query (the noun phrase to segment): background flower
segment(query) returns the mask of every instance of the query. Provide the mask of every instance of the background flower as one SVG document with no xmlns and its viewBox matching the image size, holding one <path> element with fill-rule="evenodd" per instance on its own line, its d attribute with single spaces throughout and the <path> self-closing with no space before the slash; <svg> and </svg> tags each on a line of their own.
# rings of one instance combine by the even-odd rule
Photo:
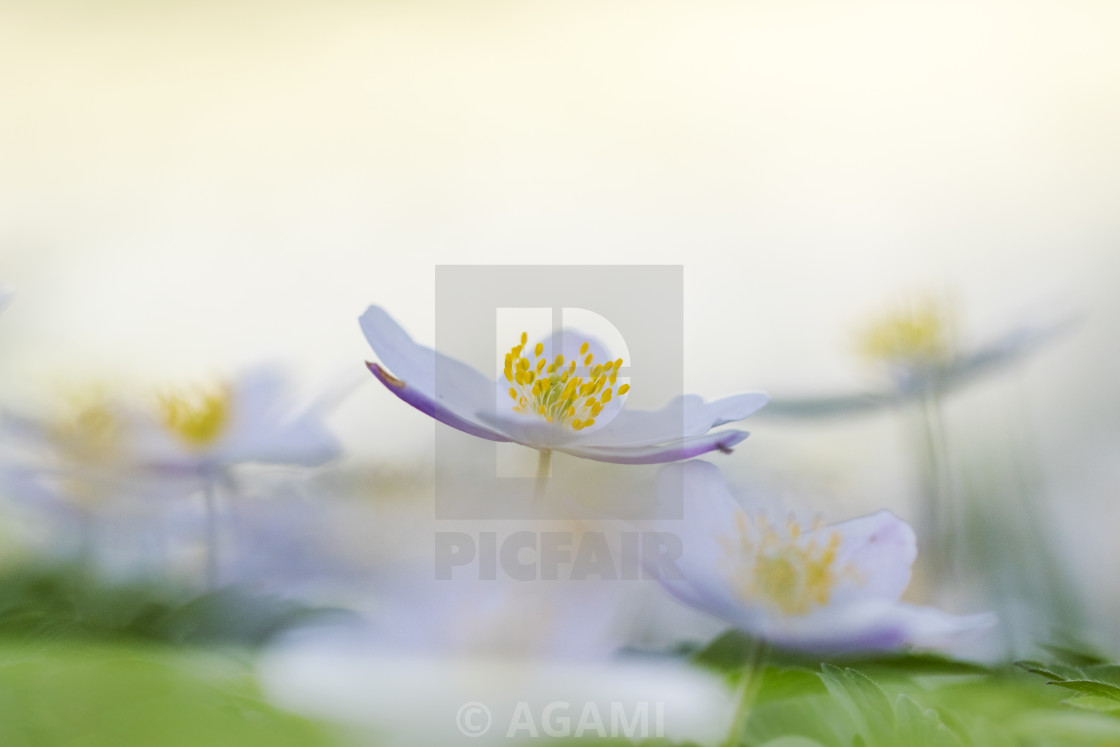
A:
<svg viewBox="0 0 1120 747">
<path fill-rule="evenodd" d="M 679 567 L 683 578 L 660 577 L 661 584 L 678 599 L 720 617 L 747 632 L 782 647 L 821 652 L 867 651 L 908 646 L 930 647 L 950 644 L 958 634 L 974 633 L 994 625 L 994 617 L 987 614 L 958 617 L 933 609 L 903 604 L 899 600 L 910 579 L 910 568 L 917 554 L 914 534 L 908 525 L 887 511 L 837 524 L 805 526 L 792 517 L 776 519 L 746 510 L 734 500 L 716 466 L 696 461 L 664 467 L 660 482 L 666 506 L 676 505 L 674 492 L 684 488 L 684 520 L 661 520 L 658 528 L 679 534 L 684 548 Z"/>
</svg>

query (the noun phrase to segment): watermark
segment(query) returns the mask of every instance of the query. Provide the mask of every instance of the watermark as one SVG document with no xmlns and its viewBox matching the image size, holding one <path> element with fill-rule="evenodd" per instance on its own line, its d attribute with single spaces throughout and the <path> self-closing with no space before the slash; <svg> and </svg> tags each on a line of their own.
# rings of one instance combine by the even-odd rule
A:
<svg viewBox="0 0 1120 747">
<path fill-rule="evenodd" d="M 588 701 L 584 702 L 556 701 L 540 704 L 521 701 L 515 704 L 507 723 L 496 723 L 490 709 L 483 703 L 473 701 L 461 705 L 456 716 L 456 725 L 462 735 L 475 738 L 491 734 L 492 730 L 508 739 L 521 738 L 583 738 L 587 737 L 644 739 L 665 737 L 665 702 Z"/>
<path fill-rule="evenodd" d="M 463 413 L 480 419 L 523 418 L 517 424 L 531 438 L 542 437 L 541 429 L 554 425 L 558 431 L 542 436 L 548 444 L 577 444 L 589 419 L 614 417 L 618 408 L 601 408 L 580 397 L 570 413 L 546 411 L 555 404 L 555 393 L 518 392 L 504 380 L 503 355 L 521 342 L 526 356 L 546 367 L 558 351 L 545 351 L 546 361 L 538 358 L 537 342 L 547 344 L 559 331 L 576 332 L 603 353 L 593 360 L 612 363 L 613 399 L 625 399 L 625 410 L 658 410 L 683 395 L 683 266 L 535 265 L 470 266 L 446 265 L 435 268 L 435 340 L 434 381 L 437 400 L 444 391 L 448 402 L 485 401 L 479 412 Z M 435 428 L 435 519 L 498 519 L 563 518 L 563 501 L 533 501 L 540 480 L 578 486 L 582 459 L 557 454 L 539 477 L 537 458 L 542 450 L 465 434 L 453 428 Z M 651 519 L 649 506 L 640 506 L 631 514 L 614 513 L 619 519 Z M 663 500 L 658 509 L 662 518 L 679 518 Z M 464 375 L 463 362 L 482 373 L 482 377 Z M 597 392 L 589 392 L 601 406 L 610 401 Z M 582 347 L 578 362 L 569 355 L 564 364 L 583 363 Z M 547 367 L 532 371 L 535 376 L 549 373 Z M 541 422 L 532 422 L 534 406 Z M 521 405 L 521 396 L 535 401 Z M 610 426 L 607 419 L 595 427 Z"/>
<path fill-rule="evenodd" d="M 435 537 L 435 578 L 440 581 L 466 577 L 486 581 L 501 577 L 515 581 L 598 580 L 627 580 L 650 579 L 681 580 L 683 576 L 677 564 L 683 552 L 682 539 L 674 533 L 661 531 L 622 531 L 609 536 L 605 532 L 535 531 L 524 530 L 501 536 L 496 532 L 436 532 Z"/>
<path fill-rule="evenodd" d="M 472 701 L 463 704 L 459 709 L 456 716 L 456 724 L 461 734 L 470 737 L 480 737 L 489 732 L 493 722 L 492 714 L 485 704 L 476 701 Z"/>
</svg>

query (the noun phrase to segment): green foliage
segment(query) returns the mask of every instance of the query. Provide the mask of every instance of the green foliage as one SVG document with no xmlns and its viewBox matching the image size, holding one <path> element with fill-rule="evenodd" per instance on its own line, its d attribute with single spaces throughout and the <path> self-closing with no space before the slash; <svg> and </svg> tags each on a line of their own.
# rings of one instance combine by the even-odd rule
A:
<svg viewBox="0 0 1120 747">
<path fill-rule="evenodd" d="M 1120 742 L 1120 702 L 1094 694 L 1078 694 L 1070 705 L 1063 702 L 1059 691 L 1046 688 L 1042 681 L 1015 668 L 993 668 L 926 655 L 898 655 L 841 666 L 822 664 L 812 670 L 802 664 L 769 666 L 764 671 L 762 684 L 740 744 L 746 747 L 1068 747 L 1091 747 Z M 703 653 L 708 664 L 735 649 L 726 639 Z M 1099 667 L 1095 672 L 1109 685 L 1120 685 L 1120 669 Z"/>
<path fill-rule="evenodd" d="M 337 738 L 324 727 L 297 716 L 277 710 L 261 699 L 247 666 L 227 657 L 165 648 L 115 644 L 47 644 L 41 643 L 0 645 L 0 743 L 6 747 L 298 747 L 325 747 L 338 744 Z"/>
<path fill-rule="evenodd" d="M 1018 666 L 1030 672 L 1047 678 L 1048 684 L 1073 691 L 1078 694 L 1064 701 L 1069 705 L 1089 711 L 1120 716 L 1120 665 L 1109 663 L 1098 655 L 1085 653 L 1078 649 L 1048 645 L 1043 648 L 1058 658 L 1055 663 L 1044 663 L 1032 660 L 1018 662 Z"/>
<path fill-rule="evenodd" d="M 0 639 L 72 640 L 77 639 L 155 641 L 174 643 L 226 643 L 256 646 L 278 633 L 333 611 L 312 609 L 300 604 L 234 587 L 198 594 L 176 584 L 156 581 L 108 582 L 80 566 L 21 567 L 0 575 Z"/>
</svg>

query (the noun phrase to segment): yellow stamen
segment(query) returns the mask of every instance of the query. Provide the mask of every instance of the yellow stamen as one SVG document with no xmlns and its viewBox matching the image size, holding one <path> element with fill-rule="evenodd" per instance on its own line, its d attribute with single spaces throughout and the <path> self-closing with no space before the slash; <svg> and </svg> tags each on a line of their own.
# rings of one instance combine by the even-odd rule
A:
<svg viewBox="0 0 1120 747">
<path fill-rule="evenodd" d="M 158 403 L 161 418 L 168 429 L 189 446 L 195 448 L 202 448 L 217 440 L 227 427 L 230 416 L 232 393 L 227 386 L 209 388 L 186 392 L 170 394 L 160 397 Z"/>
<path fill-rule="evenodd" d="M 890 362 L 898 361 L 932 363 L 943 361 L 952 354 L 954 346 L 953 324 L 949 310 L 942 304 L 928 298 L 922 298 L 885 315 L 866 326 L 859 337 L 859 352 L 868 358 Z"/>
<path fill-rule="evenodd" d="M 821 543 L 814 539 L 807 540 L 800 525 L 790 516 L 783 530 L 773 526 L 763 514 L 753 518 L 744 512 L 738 512 L 735 518 L 735 536 L 722 538 L 725 552 L 725 565 L 737 594 L 744 600 L 769 606 L 783 614 L 793 616 L 804 615 L 828 603 L 838 579 L 854 573 L 850 567 L 838 568 L 836 563 L 841 541 L 839 532 L 831 532 Z"/>
<path fill-rule="evenodd" d="M 544 343 L 536 343 L 533 348 L 533 359 L 522 355 L 528 344 L 526 333 L 522 333 L 520 344 L 513 346 L 504 358 L 503 373 L 507 382 L 511 385 L 508 391 L 514 411 L 533 414 L 578 431 L 591 426 L 615 394 L 622 395 L 630 388 L 626 385 L 613 390 L 615 378 L 622 364 L 622 358 L 597 365 L 586 341 L 580 346 L 580 353 L 584 372 L 579 374 L 577 360 L 567 361 L 562 354 L 557 354 L 550 364 L 544 356 Z"/>
</svg>

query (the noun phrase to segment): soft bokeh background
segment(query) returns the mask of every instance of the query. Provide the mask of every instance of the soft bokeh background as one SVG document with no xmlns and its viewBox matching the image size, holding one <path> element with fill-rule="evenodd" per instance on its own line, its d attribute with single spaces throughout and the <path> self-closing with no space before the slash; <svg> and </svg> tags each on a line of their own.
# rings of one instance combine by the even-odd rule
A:
<svg viewBox="0 0 1120 747">
<path fill-rule="evenodd" d="M 369 352 L 355 320 L 371 301 L 388 307 L 420 340 L 431 340 L 434 265 L 449 263 L 670 263 L 686 267 L 687 388 L 714 396 L 754 387 L 789 395 L 850 390 L 877 381 L 852 351 L 853 330 L 898 299 L 924 292 L 954 298 L 966 337 L 978 341 L 1026 318 L 1082 312 L 1080 328 L 1018 370 L 953 400 L 950 426 L 972 454 L 1026 453 L 1052 501 L 1055 537 L 1069 552 L 1102 620 L 1120 612 L 1120 595 L 1110 571 L 1120 560 L 1114 536 L 1120 448 L 1120 300 L 1113 287 L 1120 270 L 1120 96 L 1120 6 L 1106 0 L 923 2 L 400 2 L 5 2 L 0 11 L 0 282 L 18 295 L 0 318 L 0 392 L 7 403 L 44 402 L 91 379 L 149 386 L 215 375 L 267 356 L 290 363 L 308 382 L 357 380 L 359 387 L 334 420 L 354 456 L 413 464 L 429 460 L 433 425 L 361 377 Z M 894 418 L 811 426 L 761 422 L 727 468 L 743 477 L 791 484 L 832 501 L 833 516 L 886 505 L 913 517 L 912 482 Z"/>
</svg>

